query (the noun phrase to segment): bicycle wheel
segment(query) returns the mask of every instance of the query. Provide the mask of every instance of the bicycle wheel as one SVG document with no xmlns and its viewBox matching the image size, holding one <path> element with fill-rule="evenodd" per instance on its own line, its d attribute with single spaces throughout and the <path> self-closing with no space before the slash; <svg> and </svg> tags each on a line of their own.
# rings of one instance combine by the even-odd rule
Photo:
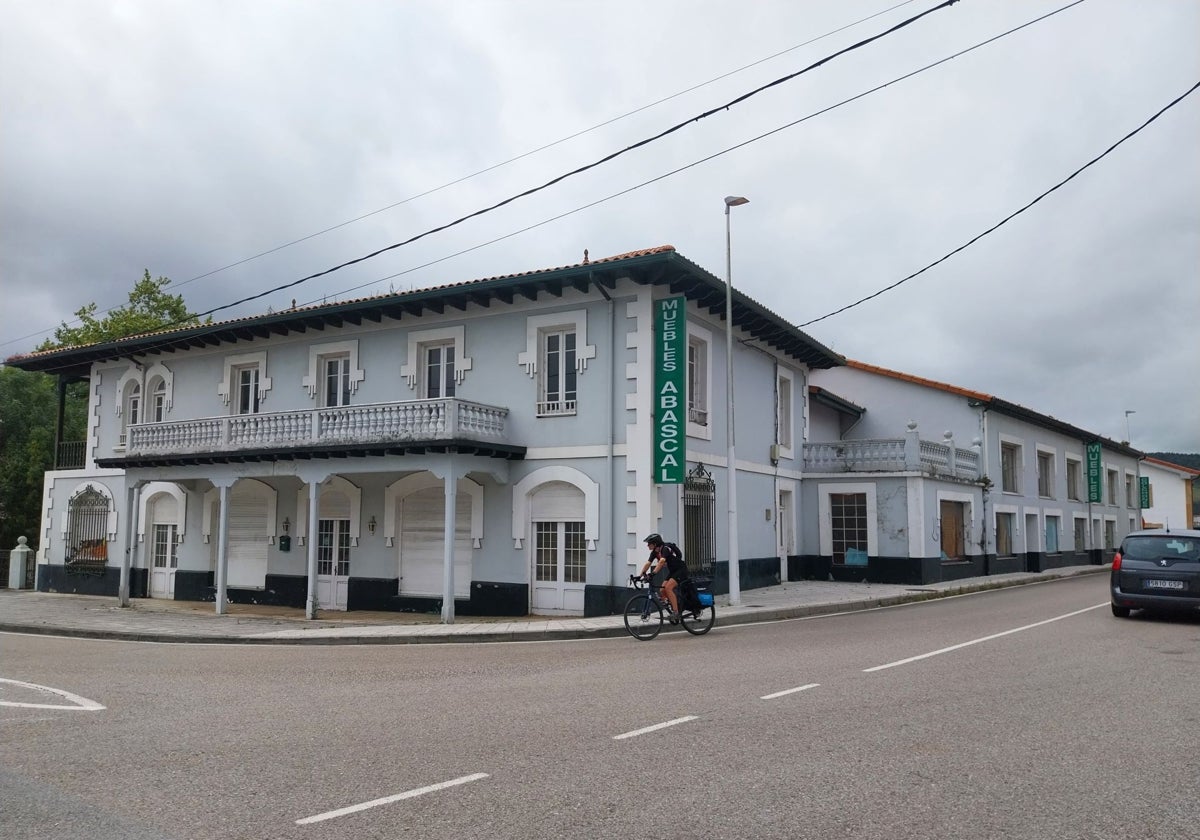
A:
<svg viewBox="0 0 1200 840">
<path fill-rule="evenodd" d="M 650 640 L 656 637 L 662 629 L 663 615 L 660 607 L 650 600 L 648 595 L 634 595 L 626 604 L 624 615 L 624 621 L 627 631 L 636 638 L 640 640 Z"/>
<path fill-rule="evenodd" d="M 685 611 L 682 615 L 681 622 L 684 629 L 692 635 L 702 635 L 708 632 L 715 624 L 715 606 L 706 606 L 697 612 Z"/>
</svg>

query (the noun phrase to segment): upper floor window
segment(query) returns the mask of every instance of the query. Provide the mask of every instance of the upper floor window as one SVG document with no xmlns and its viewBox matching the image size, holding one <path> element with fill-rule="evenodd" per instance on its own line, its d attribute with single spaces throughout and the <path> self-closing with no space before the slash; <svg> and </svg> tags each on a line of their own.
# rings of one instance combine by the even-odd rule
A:
<svg viewBox="0 0 1200 840">
<path fill-rule="evenodd" d="M 430 399 L 455 397 L 455 345 L 451 342 L 428 343 L 421 346 L 424 372 L 424 388 L 423 397 Z"/>
<path fill-rule="evenodd" d="M 1082 468 L 1082 462 L 1078 460 L 1074 460 L 1068 457 L 1066 466 L 1067 499 L 1075 501 L 1080 501 Z"/>
<path fill-rule="evenodd" d="M 1118 471 L 1109 469 L 1107 472 L 1107 489 L 1108 493 L 1107 500 L 1108 504 L 1113 505 L 1118 505 Z"/>
<path fill-rule="evenodd" d="M 431 399 L 451 398 L 456 396 L 458 386 L 464 381 L 466 373 L 472 369 L 473 360 L 465 354 L 465 327 L 454 327 L 410 332 L 408 336 L 408 355 L 406 363 L 401 367 L 401 373 L 408 381 L 410 388 L 416 389 L 422 398 Z"/>
<path fill-rule="evenodd" d="M 1137 507 L 1138 498 L 1135 492 L 1135 483 L 1133 474 L 1125 473 L 1125 506 L 1130 508 Z"/>
<path fill-rule="evenodd" d="M 541 358 L 537 412 L 538 416 L 575 414 L 577 405 L 577 380 L 576 357 L 577 335 L 572 327 L 541 331 Z"/>
<path fill-rule="evenodd" d="M 777 379 L 777 394 L 776 441 L 786 456 L 790 456 L 793 442 L 793 382 L 791 372 L 780 370 Z"/>
<path fill-rule="evenodd" d="M 352 397 L 364 377 L 364 372 L 358 366 L 358 339 L 309 346 L 308 370 L 302 381 L 310 396 L 316 398 L 320 407 L 339 407 L 349 405 Z"/>
<path fill-rule="evenodd" d="M 1053 498 L 1055 472 L 1054 455 L 1051 453 L 1038 451 L 1037 456 L 1038 480 L 1038 496 L 1044 498 Z"/>
<path fill-rule="evenodd" d="M 708 343 L 696 336 L 689 336 L 688 351 L 688 376 L 687 383 L 688 405 L 688 422 L 702 426 L 708 426 Z"/>
<path fill-rule="evenodd" d="M 167 408 L 167 390 L 165 381 L 160 378 L 156 378 L 151 384 L 151 398 L 149 418 L 152 422 L 164 422 Z"/>
<path fill-rule="evenodd" d="M 218 393 L 233 414 L 242 415 L 259 413 L 261 405 L 272 385 L 272 380 L 267 374 L 267 353 L 263 351 L 235 356 L 226 357 L 224 361 L 224 374 L 218 385 Z"/>
<path fill-rule="evenodd" d="M 350 381 L 350 359 L 348 354 L 331 355 L 322 357 L 321 364 L 323 375 L 322 405 L 326 407 L 344 406 L 349 404 L 351 390 Z"/>
<path fill-rule="evenodd" d="M 1001 452 L 1002 492 L 1020 493 L 1021 456 L 1021 447 L 1015 444 L 1001 443 Z"/>
<path fill-rule="evenodd" d="M 128 428 L 142 421 L 142 388 L 140 382 L 130 381 L 125 385 L 122 401 L 121 427 L 118 446 L 123 447 L 127 446 L 128 436 Z"/>
<path fill-rule="evenodd" d="M 518 354 L 517 361 L 536 382 L 537 386 L 535 410 L 538 417 L 573 415 L 577 413 L 579 380 L 586 370 L 587 362 L 596 356 L 596 347 L 587 343 L 587 310 L 576 310 L 527 317 L 526 322 L 526 349 Z"/>
<path fill-rule="evenodd" d="M 260 412 L 260 370 L 257 364 L 246 364 L 234 367 L 233 371 L 234 391 L 234 404 L 233 411 L 237 414 L 255 414 Z"/>
</svg>

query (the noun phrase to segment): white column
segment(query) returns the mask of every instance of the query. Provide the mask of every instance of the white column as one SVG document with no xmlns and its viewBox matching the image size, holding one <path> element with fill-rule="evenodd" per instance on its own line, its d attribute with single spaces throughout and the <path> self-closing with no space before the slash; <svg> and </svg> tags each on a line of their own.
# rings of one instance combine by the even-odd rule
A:
<svg viewBox="0 0 1200 840">
<path fill-rule="evenodd" d="M 219 517 L 216 578 L 216 613 L 222 615 L 227 613 L 228 530 L 230 497 L 230 486 L 223 483 L 219 488 Z"/>
<path fill-rule="evenodd" d="M 319 496 L 320 482 L 314 479 L 308 483 L 309 494 L 308 501 L 307 534 L 307 582 L 306 619 L 316 619 L 319 605 L 317 595 L 317 568 L 318 534 Z"/>
<path fill-rule="evenodd" d="M 457 478 L 451 463 L 443 479 L 445 500 L 444 519 L 444 554 L 442 622 L 448 624 L 453 624 L 455 619 L 454 588 L 455 521 L 456 517 L 456 492 Z"/>
</svg>

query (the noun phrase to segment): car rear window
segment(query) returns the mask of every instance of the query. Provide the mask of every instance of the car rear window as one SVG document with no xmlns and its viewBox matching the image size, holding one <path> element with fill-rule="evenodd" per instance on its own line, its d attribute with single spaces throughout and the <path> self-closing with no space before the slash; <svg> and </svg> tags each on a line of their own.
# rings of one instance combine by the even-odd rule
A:
<svg viewBox="0 0 1200 840">
<path fill-rule="evenodd" d="M 1200 540 L 1169 535 L 1158 536 L 1130 537 L 1126 542 L 1124 555 L 1131 559 L 1157 559 L 1165 557 L 1200 562 Z"/>
</svg>

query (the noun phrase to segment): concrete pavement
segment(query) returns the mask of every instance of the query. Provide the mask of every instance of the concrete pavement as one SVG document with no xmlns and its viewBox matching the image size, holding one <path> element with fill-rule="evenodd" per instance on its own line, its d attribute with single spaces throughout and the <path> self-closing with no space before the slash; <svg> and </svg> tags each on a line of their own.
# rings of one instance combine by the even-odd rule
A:
<svg viewBox="0 0 1200 840">
<path fill-rule="evenodd" d="M 231 604 L 226 615 L 216 615 L 214 603 L 132 599 L 130 608 L 120 608 L 115 597 L 87 596 L 0 589 L 0 632 L 173 643 L 292 644 L 398 644 L 557 640 L 626 635 L 621 615 L 590 618 L 528 616 L 518 618 L 460 617 L 451 625 L 442 624 L 438 615 L 388 612 L 345 612 L 321 611 L 317 620 L 307 620 L 302 609 Z M 1045 572 L 996 575 L 919 586 L 825 581 L 800 581 L 741 592 L 741 605 L 730 608 L 727 596 L 717 596 L 717 627 L 866 609 L 1089 574 L 1107 573 L 1109 567 L 1089 565 L 1056 569 Z"/>
</svg>

